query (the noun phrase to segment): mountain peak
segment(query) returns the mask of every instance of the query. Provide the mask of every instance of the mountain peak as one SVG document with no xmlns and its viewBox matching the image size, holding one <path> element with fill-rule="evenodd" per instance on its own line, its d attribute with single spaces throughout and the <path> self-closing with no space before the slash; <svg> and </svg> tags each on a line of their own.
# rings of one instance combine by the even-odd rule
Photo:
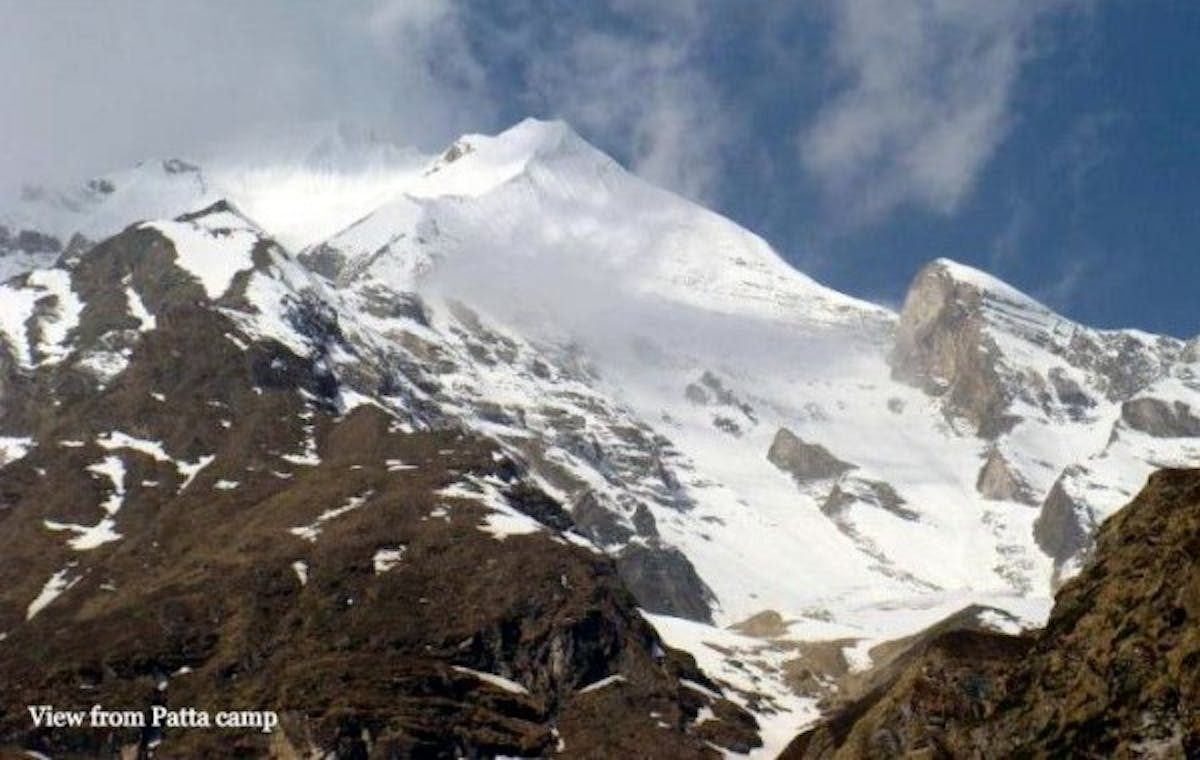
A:
<svg viewBox="0 0 1200 760">
<path fill-rule="evenodd" d="M 1041 312 L 1052 313 L 1051 309 L 1035 299 L 999 278 L 983 270 L 943 257 L 931 261 L 922 268 L 916 277 L 913 285 L 914 289 L 925 279 L 931 277 L 940 277 L 959 285 L 964 285 L 981 294 L 985 294 L 996 300 Z"/>
<path fill-rule="evenodd" d="M 524 154 L 530 158 L 548 155 L 565 147 L 586 147 L 600 153 L 589 144 L 566 122 L 558 119 L 546 120 L 528 117 L 493 136 L 477 134 L 463 135 L 455 144 L 479 145 L 484 144 L 495 150 L 501 150 L 513 154 Z"/>
<path fill-rule="evenodd" d="M 465 134 L 454 141 L 424 172 L 420 182 L 407 190 L 410 195 L 426 197 L 449 195 L 478 196 L 524 174 L 534 165 L 575 164 L 574 171 L 581 169 L 600 171 L 617 168 L 616 161 L 591 145 L 563 121 L 528 118 L 495 135 Z"/>
</svg>

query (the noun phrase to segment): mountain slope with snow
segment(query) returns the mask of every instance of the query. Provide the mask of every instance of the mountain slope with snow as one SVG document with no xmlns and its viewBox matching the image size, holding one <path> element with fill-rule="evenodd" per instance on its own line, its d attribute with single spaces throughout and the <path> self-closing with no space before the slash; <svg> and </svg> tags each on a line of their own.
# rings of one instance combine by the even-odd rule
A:
<svg viewBox="0 0 1200 760">
<path fill-rule="evenodd" d="M 459 426 L 490 441 L 568 514 L 574 532 L 607 554 L 666 643 L 692 651 L 702 668 L 760 720 L 769 753 L 814 716 L 837 679 L 871 666 L 875 645 L 909 635 L 973 604 L 998 628 L 1038 625 L 1047 613 L 1052 589 L 1086 557 L 1095 525 L 1128 499 L 1154 467 L 1192 463 L 1200 452 L 1200 386 L 1197 345 L 1134 331 L 1103 331 L 1076 324 L 984 273 L 941 259 L 919 273 L 899 314 L 843 295 L 794 270 L 761 238 L 714 213 L 636 178 L 561 123 L 528 120 L 497 136 L 465 135 L 439 156 L 342 145 L 281 166 L 144 165 L 77 193 L 46 196 L 0 216 L 28 242 L 54 237 L 58 250 L 0 252 L 19 275 L 2 286 L 0 368 L 12 376 L 0 389 L 1 441 L 33 441 L 38 423 L 14 405 L 45 391 L 43 373 L 71 373 L 70 388 L 115 388 L 141 342 L 161 324 L 170 298 L 208 302 L 235 325 L 232 344 L 274 342 L 305 358 L 312 380 L 305 392 L 328 397 L 339 413 L 375 407 L 411 433 Z M 170 247 L 153 267 L 134 270 L 118 297 L 98 292 L 92 254 L 82 241 L 60 258 L 63 241 L 78 233 L 94 242 L 132 225 L 126 234 L 162 236 Z M 122 513 L 115 513 L 105 535 L 122 533 Z M 191 451 L 176 456 L 183 467 L 204 461 Z M 306 443 L 289 455 L 303 462 L 314 455 Z"/>
</svg>

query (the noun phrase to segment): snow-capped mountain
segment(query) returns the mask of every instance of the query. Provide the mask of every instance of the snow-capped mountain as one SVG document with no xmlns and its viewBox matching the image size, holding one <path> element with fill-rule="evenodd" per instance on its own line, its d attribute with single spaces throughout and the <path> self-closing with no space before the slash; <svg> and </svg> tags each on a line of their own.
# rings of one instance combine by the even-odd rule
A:
<svg viewBox="0 0 1200 760">
<path fill-rule="evenodd" d="M 11 277 L 0 292 L 0 418 L 8 462 L 46 445 L 50 429 L 18 405 L 58 394 L 102 394 L 123 384 L 138 351 L 160 331 L 175 297 L 195 300 L 226 320 L 234 347 L 277 345 L 308 368 L 297 393 L 326 399 L 335 416 L 370 407 L 411 435 L 455 426 L 487 441 L 565 512 L 563 520 L 529 518 L 481 480 L 455 493 L 495 511 L 488 523 L 570 536 L 607 554 L 665 644 L 686 650 L 731 700 L 757 715 L 767 755 L 818 714 L 818 701 L 883 655 L 877 644 L 907 636 L 974 604 L 980 624 L 1009 630 L 1042 623 L 1055 585 L 1078 569 L 1097 523 L 1127 501 L 1155 467 L 1193 463 L 1200 452 L 1200 348 L 1173 338 L 1079 326 L 985 273 L 940 259 L 917 275 L 900 314 L 832 291 L 792 268 L 761 238 L 718 215 L 634 177 L 561 123 L 527 120 L 496 136 L 466 135 L 438 156 L 334 141 L 277 167 L 159 161 L 94 180 L 78 191 L 29 195 L 0 216 L 0 265 Z M 40 538 L 97 552 L 119 550 L 125 513 L 112 508 L 84 523 L 43 516 Z M 113 287 L 103 240 L 123 230 L 157 253 L 152 264 L 133 262 Z M 21 607 L 48 605 L 80 577 L 67 564 L 22 591 Z M 200 472 L 210 451 L 180 443 L 162 454 L 182 474 Z M 291 464 L 317 466 L 323 456 L 310 429 Z M 230 469 L 221 481 L 249 478 Z"/>
</svg>

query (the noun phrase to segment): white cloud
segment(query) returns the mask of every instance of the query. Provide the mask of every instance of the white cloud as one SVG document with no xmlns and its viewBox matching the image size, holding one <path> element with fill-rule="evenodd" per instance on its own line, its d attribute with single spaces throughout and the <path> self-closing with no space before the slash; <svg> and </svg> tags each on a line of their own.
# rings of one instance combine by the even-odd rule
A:
<svg viewBox="0 0 1200 760">
<path fill-rule="evenodd" d="M 5 42 L 0 47 L 0 101 L 5 104 L 0 126 L 0 192 L 10 192 L 24 180 L 66 184 L 147 158 L 170 156 L 194 157 L 210 146 L 250 135 L 273 135 L 303 123 L 343 121 L 379 129 L 380 136 L 433 149 L 459 133 L 491 124 L 495 103 L 482 85 L 484 74 L 465 39 L 461 11 L 447 0 L 382 0 L 359 4 L 331 4 L 293 0 L 258 0 L 248 3 L 225 0 L 115 0 L 105 3 L 34 3 L 0 0 Z"/>
<path fill-rule="evenodd" d="M 406 103 L 420 107 L 414 115 L 421 120 L 442 127 L 453 125 L 463 127 L 463 120 L 487 121 L 495 113 L 496 105 L 487 90 L 486 69 L 476 58 L 466 35 L 467 20 L 461 7 L 451 0 L 379 0 L 367 18 L 365 26 L 381 55 L 381 62 L 391 80 L 386 91 L 393 93 L 400 111 Z"/>
<path fill-rule="evenodd" d="M 606 136 L 613 144 L 629 146 L 634 171 L 650 181 L 696 199 L 711 200 L 720 174 L 721 156 L 741 126 L 733 112 L 724 106 L 716 87 L 706 73 L 699 48 L 706 21 L 702 9 L 692 2 L 650 3 L 635 0 L 613 0 L 611 9 L 637 23 L 639 33 L 578 29 L 561 49 L 542 50 L 531 58 L 525 99 L 571 122 L 581 130 Z"/>
<path fill-rule="evenodd" d="M 534 5 L 514 4 L 494 11 L 520 20 L 509 27 L 494 23 L 495 16 L 459 0 L 382 0 L 353 4 L 266 0 L 246 4 L 229 0 L 115 0 L 105 4 L 0 2 L 7 44 L 0 46 L 0 98 L 7 106 L 0 127 L 0 193 L 9 194 L 24 180 L 66 184 L 147 158 L 175 156 L 204 160 L 214 145 L 221 150 L 306 133 L 303 124 L 344 122 L 381 137 L 433 151 L 463 132 L 496 130 L 528 112 L 561 117 L 629 158 L 633 169 L 652 181 L 691 196 L 710 200 L 736 120 L 723 108 L 699 49 L 706 25 L 705 7 L 692 0 L 616 0 L 590 7 L 567 5 L 551 14 Z M 497 40 L 509 45 L 498 55 Z"/>
<path fill-rule="evenodd" d="M 1012 97 L 1021 67 L 1031 53 L 1031 34 L 1043 13 L 1061 5 L 1055 0 L 839 0 L 830 4 L 834 16 L 831 43 L 832 64 L 843 84 L 799 136 L 801 159 L 806 170 L 819 181 L 826 197 L 856 221 L 873 221 L 908 203 L 942 214 L 952 213 L 966 197 L 1013 122 Z"/>
</svg>

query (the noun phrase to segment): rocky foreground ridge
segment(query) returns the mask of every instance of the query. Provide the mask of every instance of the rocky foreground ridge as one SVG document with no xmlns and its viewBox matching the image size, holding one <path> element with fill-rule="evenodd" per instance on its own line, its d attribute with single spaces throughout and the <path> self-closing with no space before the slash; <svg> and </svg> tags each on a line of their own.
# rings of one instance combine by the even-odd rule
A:
<svg viewBox="0 0 1200 760">
<path fill-rule="evenodd" d="M 1194 758 L 1200 756 L 1200 470 L 1168 470 L 1157 473 L 1132 503 L 1100 527 L 1093 556 L 1081 573 L 1061 588 L 1046 628 L 1020 637 L 960 629 L 932 638 L 910 653 L 905 666 L 826 722 L 794 740 L 781 758 L 897 758 L 1088 757 Z"/>
</svg>

